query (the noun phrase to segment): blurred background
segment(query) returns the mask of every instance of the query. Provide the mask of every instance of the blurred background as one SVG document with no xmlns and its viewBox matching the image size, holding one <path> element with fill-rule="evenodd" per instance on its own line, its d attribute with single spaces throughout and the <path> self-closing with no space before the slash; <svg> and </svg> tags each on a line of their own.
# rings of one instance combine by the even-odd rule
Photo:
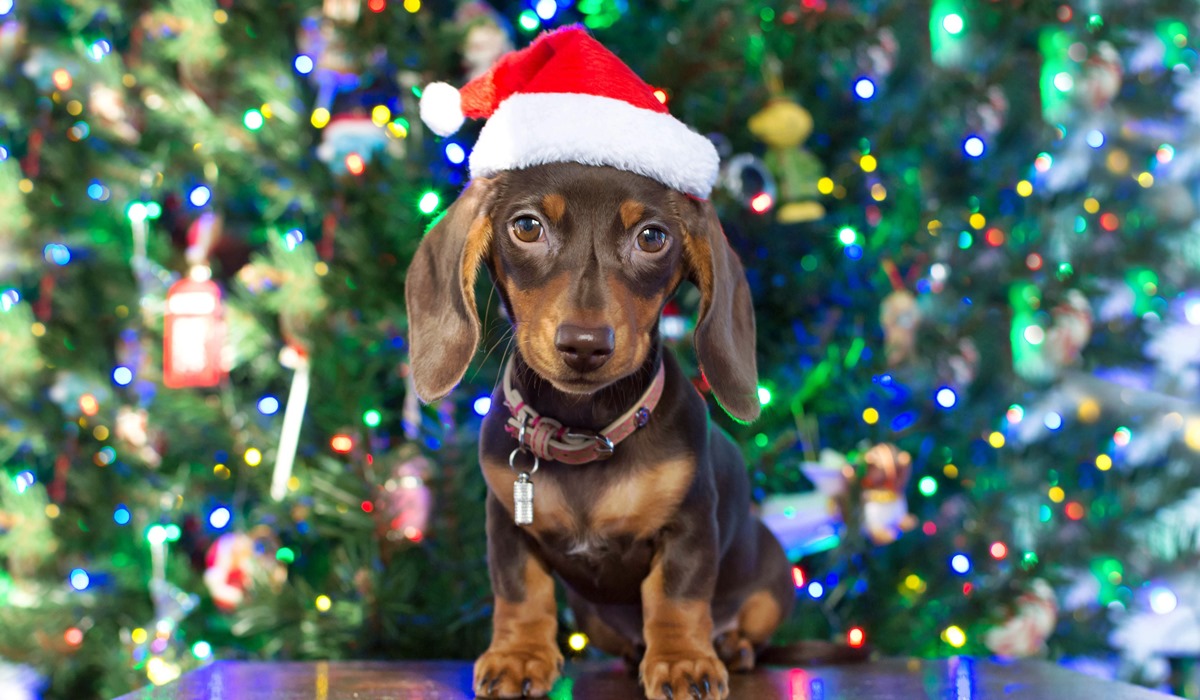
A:
<svg viewBox="0 0 1200 700">
<path fill-rule="evenodd" d="M 1195 664 L 1200 652 L 1200 230 L 1200 85 L 1195 2 L 1106 0 L 752 0 L 465 0 L 0 0 L 0 697 L 101 698 L 172 679 L 213 659 L 472 658 L 487 645 L 491 604 L 475 435 L 509 346 L 502 313 L 481 280 L 488 337 L 463 385 L 443 403 L 421 407 L 409 387 L 402 294 L 405 269 L 422 234 L 463 187 L 477 124 L 446 140 L 431 135 L 415 115 L 422 86 L 439 79 L 459 85 L 545 29 L 580 22 L 652 84 L 674 114 L 716 142 L 724 160 L 715 202 L 748 272 L 757 311 L 763 418 L 745 427 L 713 412 L 745 450 L 760 509 L 795 561 L 797 610 L 777 639 L 828 638 L 894 655 L 1044 657 L 1090 673 L 1200 696 Z M 689 347 L 698 294 L 688 286 L 667 308 L 660 331 L 706 393 Z M 564 610 L 561 641 L 575 659 L 594 654 Z"/>
</svg>

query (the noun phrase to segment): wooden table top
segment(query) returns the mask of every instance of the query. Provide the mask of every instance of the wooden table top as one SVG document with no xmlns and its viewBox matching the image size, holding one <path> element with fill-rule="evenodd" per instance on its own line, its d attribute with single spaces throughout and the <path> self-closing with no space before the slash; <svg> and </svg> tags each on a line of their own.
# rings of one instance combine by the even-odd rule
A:
<svg viewBox="0 0 1200 700">
<path fill-rule="evenodd" d="M 1027 661 L 1004 665 L 963 657 L 935 660 L 886 659 L 858 665 L 807 668 L 762 668 L 750 674 L 734 674 L 731 678 L 731 700 L 988 700 L 1001 697 L 1025 700 L 1160 700 L 1173 697 L 1130 685 L 1103 681 L 1044 662 Z M 218 661 L 158 688 L 149 688 L 123 696 L 120 700 L 456 700 L 471 698 L 472 665 L 468 662 L 248 662 Z M 568 664 L 565 677 L 552 691 L 551 700 L 629 700 L 641 697 L 636 681 L 616 661 Z"/>
</svg>

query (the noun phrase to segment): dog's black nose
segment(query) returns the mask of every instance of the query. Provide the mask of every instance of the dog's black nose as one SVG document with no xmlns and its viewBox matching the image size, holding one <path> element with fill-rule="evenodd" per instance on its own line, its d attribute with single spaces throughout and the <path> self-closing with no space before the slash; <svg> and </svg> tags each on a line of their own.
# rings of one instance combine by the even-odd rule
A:
<svg viewBox="0 0 1200 700">
<path fill-rule="evenodd" d="M 614 330 L 610 327 L 588 328 L 567 324 L 558 326 L 555 339 L 555 345 L 568 366 L 579 372 L 593 371 L 602 366 L 612 355 L 614 348 Z"/>
</svg>

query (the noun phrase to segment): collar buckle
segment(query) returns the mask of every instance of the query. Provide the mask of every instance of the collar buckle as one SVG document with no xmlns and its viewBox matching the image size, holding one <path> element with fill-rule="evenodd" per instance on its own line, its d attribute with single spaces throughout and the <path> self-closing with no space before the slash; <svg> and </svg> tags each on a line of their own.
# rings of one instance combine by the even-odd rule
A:
<svg viewBox="0 0 1200 700">
<path fill-rule="evenodd" d="M 610 438 L 598 432 L 581 430 L 569 430 L 565 433 L 565 437 L 569 439 L 589 440 L 593 441 L 597 459 L 607 459 L 613 456 L 614 450 L 614 444 Z"/>
</svg>

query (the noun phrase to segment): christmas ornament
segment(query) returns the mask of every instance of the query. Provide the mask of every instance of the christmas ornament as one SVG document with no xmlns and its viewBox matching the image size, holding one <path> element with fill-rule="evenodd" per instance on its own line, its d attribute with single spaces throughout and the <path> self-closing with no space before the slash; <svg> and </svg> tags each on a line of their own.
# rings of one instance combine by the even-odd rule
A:
<svg viewBox="0 0 1200 700">
<path fill-rule="evenodd" d="M 422 541 L 426 532 L 432 507 L 432 494 L 427 482 L 433 471 L 432 464 L 424 456 L 419 455 L 398 463 L 386 481 L 378 499 L 376 510 L 384 527 L 387 540 L 405 539 L 416 542 Z"/>
<path fill-rule="evenodd" d="M 884 299 L 880 306 L 880 323 L 883 328 L 886 360 L 889 367 L 895 367 L 907 362 L 915 357 L 916 334 L 922 319 L 922 314 L 915 296 L 906 289 L 900 288 L 893 291 Z"/>
<path fill-rule="evenodd" d="M 1054 630 L 1057 620 L 1058 606 L 1054 591 L 1047 582 L 1041 579 L 1034 579 L 1031 584 L 1029 591 L 1020 596 L 1015 603 L 1013 613 L 1004 623 L 987 631 L 984 637 L 984 645 L 994 653 L 1005 658 L 1019 658 L 1037 655 L 1045 650 L 1045 642 Z"/>
<path fill-rule="evenodd" d="M 366 116 L 340 115 L 333 118 L 322 131 L 321 142 L 316 151 L 318 159 L 327 164 L 335 175 L 361 174 L 363 167 L 378 155 L 385 154 L 398 158 L 404 157 L 404 141 L 397 139 L 389 138 L 386 131 Z M 359 161 L 352 160 L 356 155 Z"/>
<path fill-rule="evenodd" d="M 217 284 L 210 279 L 208 267 L 196 265 L 188 276 L 172 285 L 167 294 L 164 324 L 164 358 L 163 381 L 166 386 L 173 388 L 218 386 L 226 374 L 222 358 L 225 333 L 221 294 Z"/>
<path fill-rule="evenodd" d="M 615 167 L 647 176 L 684 193 L 707 199 L 718 175 L 719 159 L 713 143 L 672 117 L 655 92 L 614 55 L 578 27 L 569 27 L 539 36 L 528 48 L 503 56 L 489 72 L 458 90 L 443 82 L 427 85 L 420 102 L 421 119 L 438 135 L 450 136 L 463 125 L 465 117 L 488 118 L 470 156 L 470 175 L 475 178 L 546 162 L 577 162 Z"/>
<path fill-rule="evenodd" d="M 823 175 L 823 167 L 818 159 L 803 147 L 813 128 L 812 118 L 808 111 L 792 100 L 784 97 L 775 97 L 762 109 L 750 118 L 748 125 L 750 132 L 769 147 L 764 162 L 775 176 L 778 192 L 777 219 L 782 223 L 796 223 L 820 219 L 826 212 L 819 200 L 818 181 Z"/>
<path fill-rule="evenodd" d="M 287 400 L 270 490 L 271 497 L 276 501 L 282 500 L 287 492 L 287 486 L 292 474 L 301 426 L 306 407 L 310 384 L 310 367 L 308 357 L 299 349 L 290 345 L 284 347 L 280 353 L 280 361 L 283 366 L 294 370 L 293 377 Z"/>
<path fill-rule="evenodd" d="M 484 75 L 501 56 L 514 50 L 511 34 L 511 28 L 502 16 L 489 4 L 481 0 L 474 0 L 460 4 L 455 13 L 455 24 L 465 32 L 461 49 L 464 80 L 469 81 Z"/>
<path fill-rule="evenodd" d="M 970 121 L 975 130 L 984 135 L 994 135 L 998 133 L 1004 128 L 1009 108 L 1009 104 L 1006 95 L 1000 87 L 994 85 L 988 87 L 984 95 L 984 100 L 975 106 L 974 112 Z"/>
<path fill-rule="evenodd" d="M 140 138 L 140 130 L 133 124 L 124 93 L 113 88 L 99 83 L 94 83 L 89 87 L 88 108 L 94 118 L 94 123 L 112 134 L 125 143 L 136 143 Z"/>
<path fill-rule="evenodd" d="M 909 454 L 887 443 L 870 447 L 857 458 L 857 468 L 844 456 L 832 450 L 822 449 L 819 461 L 804 463 L 800 468 L 817 489 L 811 493 L 770 495 L 763 503 L 760 516 L 764 523 L 779 539 L 790 557 L 795 558 L 828 549 L 836 545 L 846 522 L 853 520 L 861 522 L 862 531 L 875 546 L 889 544 L 916 525 L 916 518 L 908 512 L 905 490 L 911 474 L 912 459 Z"/>
<path fill-rule="evenodd" d="M 116 421 L 113 432 L 116 439 L 124 445 L 125 449 L 151 468 L 159 467 L 162 460 L 158 436 L 151 433 L 149 426 L 149 414 L 146 409 L 121 406 L 118 410 Z"/>
<path fill-rule="evenodd" d="M 877 85 L 881 84 L 891 73 L 895 66 L 899 48 L 897 39 L 891 27 L 882 27 L 877 31 L 874 41 L 867 45 L 858 62 L 860 71 L 874 79 Z"/>
<path fill-rule="evenodd" d="M 227 533 L 219 537 L 208 549 L 205 560 L 204 582 L 215 604 L 222 610 L 228 612 L 240 607 L 258 586 L 265 585 L 276 591 L 287 579 L 287 568 L 275 558 L 279 543 L 267 527 L 260 526 L 249 533 Z"/>
<path fill-rule="evenodd" d="M 1031 283 L 1019 282 L 1010 289 L 1010 302 L 1013 308 L 1012 328 L 1010 334 L 1015 372 L 1025 380 L 1035 382 L 1046 382 L 1060 376 L 1063 370 L 1077 362 L 1091 335 L 1093 317 L 1087 297 L 1077 290 L 1068 290 L 1063 301 L 1048 314 L 1040 309 L 1042 303 L 1041 292 Z"/>
<path fill-rule="evenodd" d="M 360 85 L 360 66 L 356 56 L 351 50 L 352 39 L 343 25 L 326 17 L 313 14 L 302 20 L 296 43 L 300 52 L 314 59 L 314 67 L 308 76 L 317 88 L 317 97 L 314 107 L 314 125 L 325 126 L 315 118 L 320 110 L 324 110 L 324 118 L 329 119 L 329 111 L 338 93 L 353 90 Z"/>
<path fill-rule="evenodd" d="M 1077 88 L 1086 108 L 1095 112 L 1109 107 L 1120 91 L 1124 73 L 1121 56 L 1115 47 L 1107 41 L 1101 41 L 1096 46 L 1086 62 L 1082 76 L 1078 83 Z"/>
<path fill-rule="evenodd" d="M 905 493 L 911 474 L 912 461 L 909 453 L 900 450 L 893 445 L 884 443 L 871 448 L 861 457 L 864 468 L 860 481 L 863 504 L 863 527 L 870 540 L 877 545 L 890 543 L 915 526 L 917 518 L 909 513 Z"/>
<path fill-rule="evenodd" d="M 764 213 L 773 207 L 778 198 L 778 190 L 774 177 L 764 161 L 753 154 L 746 153 L 735 155 L 726 161 L 721 170 L 719 178 L 720 185 L 739 203 L 757 213 Z"/>
<path fill-rule="evenodd" d="M 361 12 L 361 0 L 323 0 L 323 13 L 325 17 L 335 21 L 350 24 L 357 22 Z"/>
</svg>

